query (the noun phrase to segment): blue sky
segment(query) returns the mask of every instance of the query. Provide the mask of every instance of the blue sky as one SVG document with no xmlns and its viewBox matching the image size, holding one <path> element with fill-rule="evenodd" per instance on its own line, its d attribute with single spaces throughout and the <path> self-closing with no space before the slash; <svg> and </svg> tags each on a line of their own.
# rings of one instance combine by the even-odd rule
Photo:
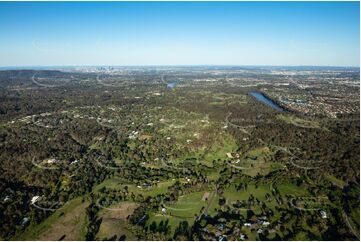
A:
<svg viewBox="0 0 361 242">
<path fill-rule="evenodd" d="M 288 65 L 359 66 L 360 52 L 360 10 L 359 2 L 0 2 L 0 66 L 75 65 Z"/>
</svg>

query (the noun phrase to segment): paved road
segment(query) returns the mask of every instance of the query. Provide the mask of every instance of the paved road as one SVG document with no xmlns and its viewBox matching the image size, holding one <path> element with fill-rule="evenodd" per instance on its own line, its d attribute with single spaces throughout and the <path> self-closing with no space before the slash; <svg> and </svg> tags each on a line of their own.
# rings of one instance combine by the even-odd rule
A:
<svg viewBox="0 0 361 242">
<path fill-rule="evenodd" d="M 292 207 L 293 207 L 299 210 L 304 211 L 315 211 L 323 209 L 321 208 L 302 208 L 298 207 L 295 205 L 294 205 L 293 201 L 294 203 L 295 198 L 292 198 L 290 201 Z M 317 197 L 317 200 L 323 199 L 327 199 L 327 197 Z M 315 198 L 313 197 L 302 197 L 305 198 Z"/>
</svg>

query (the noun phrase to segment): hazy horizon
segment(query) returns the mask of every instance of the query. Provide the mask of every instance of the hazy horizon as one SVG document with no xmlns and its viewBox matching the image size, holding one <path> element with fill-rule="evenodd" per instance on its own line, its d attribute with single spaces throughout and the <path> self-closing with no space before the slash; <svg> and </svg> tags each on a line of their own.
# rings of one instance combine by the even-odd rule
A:
<svg viewBox="0 0 361 242">
<path fill-rule="evenodd" d="M 16 66 L 0 66 L 1 69 L 10 68 L 64 68 L 87 67 L 105 67 L 103 68 L 110 67 L 112 68 L 117 67 L 248 67 L 250 68 L 255 67 L 255 68 L 262 67 L 269 68 L 276 67 L 274 68 L 281 67 L 312 67 L 339 68 L 360 68 L 360 66 L 345 66 L 337 65 L 339 66 L 333 65 L 335 66 L 325 65 L 229 65 L 223 64 L 225 65 L 219 64 L 196 64 L 192 65 L 182 64 L 158 64 L 160 65 L 154 64 L 151 64 L 147 65 L 26 65 L 20 66 L 22 65 Z"/>
</svg>

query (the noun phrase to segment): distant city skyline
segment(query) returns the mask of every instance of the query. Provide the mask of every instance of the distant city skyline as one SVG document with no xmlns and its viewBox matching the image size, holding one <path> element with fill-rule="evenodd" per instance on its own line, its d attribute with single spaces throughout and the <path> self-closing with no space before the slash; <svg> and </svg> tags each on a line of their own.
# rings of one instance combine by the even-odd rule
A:
<svg viewBox="0 0 361 242">
<path fill-rule="evenodd" d="M 29 66 L 168 66 L 175 65 L 186 66 L 195 65 L 264 66 L 341 66 L 358 67 L 360 63 L 360 2 L 0 2 L 0 67 Z"/>
</svg>

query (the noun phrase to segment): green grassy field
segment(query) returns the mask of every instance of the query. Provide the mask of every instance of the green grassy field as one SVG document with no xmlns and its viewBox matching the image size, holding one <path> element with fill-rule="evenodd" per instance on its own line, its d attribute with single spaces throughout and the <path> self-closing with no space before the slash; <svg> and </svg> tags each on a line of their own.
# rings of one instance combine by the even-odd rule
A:
<svg viewBox="0 0 361 242">
<path fill-rule="evenodd" d="M 156 222 L 158 225 L 161 221 L 165 222 L 167 219 L 169 222 L 171 235 L 173 235 L 175 230 L 179 225 L 179 223 L 185 220 L 186 221 L 190 224 L 192 224 L 194 220 L 195 219 L 190 219 L 178 218 L 168 215 L 166 215 L 158 213 L 153 213 L 149 215 L 151 216 L 150 217 L 146 224 L 146 226 L 149 226 L 151 223 Z"/>
<path fill-rule="evenodd" d="M 296 184 L 290 183 L 283 183 L 285 184 L 281 184 L 277 185 L 277 187 L 280 192 L 280 193 L 282 196 L 289 195 L 297 197 L 308 196 L 310 195 L 306 188 L 302 186 L 297 186 Z"/>
<path fill-rule="evenodd" d="M 198 192 L 189 194 L 186 195 L 180 196 L 177 202 L 173 204 L 167 205 L 165 205 L 166 210 L 167 208 L 167 213 L 169 213 L 169 215 L 175 216 L 183 218 L 193 218 L 195 214 L 200 214 L 200 211 L 202 207 L 206 207 L 208 203 L 204 200 L 202 200 L 202 198 L 205 192 Z"/>
<path fill-rule="evenodd" d="M 212 161 L 215 160 L 222 159 L 226 159 L 227 157 L 226 153 L 232 152 L 236 151 L 238 147 L 234 139 L 234 138 L 229 135 L 223 135 L 221 136 L 220 136 L 216 143 L 212 145 L 211 149 L 206 152 L 202 162 L 209 166 L 212 166 Z"/>
<path fill-rule="evenodd" d="M 167 193 L 168 189 L 168 187 L 174 184 L 176 182 L 171 180 L 172 181 L 165 181 L 157 183 L 157 186 L 153 186 L 148 188 L 138 188 L 137 186 L 133 185 L 128 185 L 128 190 L 129 192 L 133 192 L 135 195 L 142 194 L 144 198 L 145 197 L 149 196 L 153 196 L 153 197 L 159 194 L 163 194 Z"/>
<path fill-rule="evenodd" d="M 259 185 L 256 189 L 255 185 L 248 185 L 247 190 L 243 190 L 237 191 L 235 187 L 231 184 L 224 192 L 224 197 L 227 198 L 229 203 L 230 203 L 234 202 L 238 200 L 246 200 L 252 195 L 256 198 L 257 198 L 261 201 L 265 200 L 265 196 L 267 193 L 271 194 L 270 186 L 268 185 Z"/>
<path fill-rule="evenodd" d="M 209 204 L 208 214 L 215 215 L 215 210 L 218 206 L 218 196 L 216 195 L 212 198 L 212 191 L 204 191 L 200 192 L 196 192 L 184 195 L 179 197 L 178 201 L 174 202 L 175 203 L 165 205 L 166 213 L 158 212 L 150 214 L 149 220 L 147 221 L 147 225 L 149 225 L 154 221 L 158 223 L 161 221 L 164 221 L 168 219 L 171 226 L 172 233 L 174 233 L 175 228 L 178 227 L 180 222 L 186 220 L 191 226 L 194 222 L 194 218 L 195 214 L 200 215 L 200 211 L 204 206 L 205 210 Z M 205 200 L 205 197 L 208 197 L 208 201 Z M 210 201 L 212 203 L 209 205 Z"/>
<path fill-rule="evenodd" d="M 123 189 L 126 185 L 128 188 L 129 193 L 133 193 L 136 195 L 140 194 L 144 197 L 151 196 L 155 196 L 159 194 L 163 194 L 167 193 L 168 189 L 169 186 L 173 185 L 175 181 L 171 180 L 157 183 L 157 186 L 145 187 L 139 188 L 135 185 L 134 184 L 130 184 L 122 183 L 122 179 L 116 178 L 105 179 L 102 183 L 98 184 L 100 185 L 95 186 L 93 190 L 98 192 L 101 188 L 105 187 L 111 189 Z"/>
<path fill-rule="evenodd" d="M 173 161 L 175 165 L 178 164 L 185 160 L 193 159 L 195 164 L 200 163 L 209 167 L 213 167 L 213 160 L 217 161 L 219 159 L 226 159 L 227 157 L 226 153 L 236 151 L 238 147 L 233 137 L 227 134 L 218 135 L 213 141 L 209 148 L 202 147 L 201 149 L 197 149 L 190 153 L 184 155 Z"/>
<path fill-rule="evenodd" d="M 257 175 L 257 174 L 266 175 L 270 172 L 275 170 L 284 169 L 284 165 L 280 163 L 275 163 L 270 161 L 271 157 L 272 157 L 273 153 L 268 147 L 260 147 L 249 151 L 243 154 L 242 153 L 238 163 L 234 163 L 232 164 L 236 167 L 244 168 L 243 170 L 242 168 L 242 173 L 253 177 Z"/>
<path fill-rule="evenodd" d="M 261 201 L 265 202 L 268 207 L 272 209 L 277 205 L 275 200 L 274 199 L 269 202 L 268 202 L 265 197 L 266 193 L 271 194 L 270 186 L 268 185 L 261 185 L 256 188 L 256 186 L 254 185 L 248 185 L 247 190 L 242 190 L 238 191 L 232 186 L 229 187 L 225 190 L 223 195 L 226 199 L 228 205 L 230 206 L 238 200 L 242 201 L 243 200 L 248 200 L 248 199 L 251 195 Z M 262 212 L 261 211 L 261 207 L 259 206 L 252 206 L 251 209 L 256 213 Z M 247 212 L 245 209 L 241 209 L 240 212 L 242 215 L 246 216 Z"/>
<path fill-rule="evenodd" d="M 82 197 L 80 197 L 67 202 L 64 206 L 57 210 L 45 220 L 39 224 L 35 225 L 31 225 L 22 233 L 14 237 L 13 236 L 13 240 L 58 240 L 65 235 L 65 240 L 85 240 L 85 210 L 89 203 L 88 201 L 82 202 Z"/>
</svg>

